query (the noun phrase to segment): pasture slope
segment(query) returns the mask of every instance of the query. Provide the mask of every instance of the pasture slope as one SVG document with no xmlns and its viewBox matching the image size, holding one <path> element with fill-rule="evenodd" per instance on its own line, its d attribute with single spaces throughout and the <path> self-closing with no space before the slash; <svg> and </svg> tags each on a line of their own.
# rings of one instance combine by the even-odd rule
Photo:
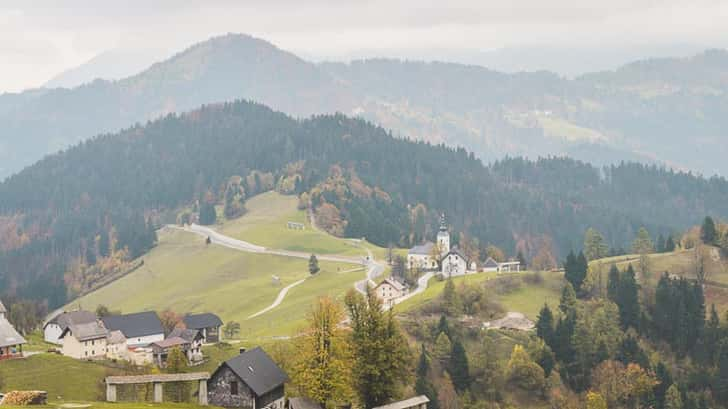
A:
<svg viewBox="0 0 728 409">
<path fill-rule="evenodd" d="M 234 320 L 241 324 L 240 338 L 248 340 L 291 336 L 299 328 L 316 297 L 326 295 L 339 299 L 358 281 L 364 278 L 365 271 L 354 264 L 320 261 L 321 272 L 310 277 L 307 260 L 273 255 L 248 253 L 216 245 L 206 245 L 204 237 L 177 229 L 163 228 L 158 233 L 160 244 L 143 257 L 144 265 L 130 274 L 71 303 L 69 307 L 79 306 L 93 310 L 99 303 L 123 312 L 171 309 L 178 312 L 207 311 L 219 314 L 224 321 Z M 270 192 L 252 198 L 246 203 L 247 213 L 240 218 L 213 226 L 217 230 L 233 237 L 273 249 L 353 256 L 367 256 L 366 248 L 375 249 L 374 253 L 383 254 L 383 250 L 368 243 L 337 238 L 312 228 L 304 212 L 296 209 L 297 198 Z M 248 317 L 271 305 L 283 288 L 305 278 L 304 282 L 290 289 L 280 305 L 265 313 L 249 319 Z M 305 223 L 306 230 L 291 230 L 286 227 L 286 221 Z"/>
</svg>

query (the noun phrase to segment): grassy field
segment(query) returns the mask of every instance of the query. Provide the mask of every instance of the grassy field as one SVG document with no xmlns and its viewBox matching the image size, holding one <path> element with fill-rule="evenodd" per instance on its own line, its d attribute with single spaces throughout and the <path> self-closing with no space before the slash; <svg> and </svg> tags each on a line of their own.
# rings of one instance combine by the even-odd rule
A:
<svg viewBox="0 0 728 409">
<path fill-rule="evenodd" d="M 246 202 L 247 213 L 240 218 L 222 223 L 218 228 L 221 233 L 265 247 L 320 254 L 335 254 L 357 256 L 366 256 L 366 252 L 361 245 L 353 241 L 337 238 L 312 228 L 305 212 L 296 208 L 298 200 L 295 196 L 286 196 L 272 191 L 255 196 Z M 305 230 L 294 230 L 286 228 L 289 221 L 305 224 Z M 379 252 L 384 256 L 383 250 L 371 245 L 367 245 Z"/>
<path fill-rule="evenodd" d="M 219 314 L 224 321 L 234 320 L 241 323 L 241 338 L 264 336 L 290 336 L 289 329 L 304 318 L 309 306 L 317 296 L 326 294 L 339 295 L 352 288 L 354 282 L 364 277 L 362 270 L 343 273 L 357 266 L 343 263 L 320 262 L 321 272 L 290 291 L 279 308 L 254 319 L 247 320 L 248 316 L 270 305 L 284 286 L 309 276 L 307 260 L 277 256 L 247 253 L 213 245 L 206 245 L 203 238 L 190 233 L 173 230 L 166 230 L 159 233 L 160 244 L 144 257 L 144 265 L 132 273 L 71 303 L 93 310 L 99 303 L 126 313 L 147 310 L 163 310 L 168 308 L 178 312 L 207 311 Z M 274 282 L 272 275 L 279 277 L 279 282 Z M 285 315 L 278 309 L 286 311 Z"/>
<path fill-rule="evenodd" d="M 57 348 L 56 345 L 45 342 L 42 331 L 38 330 L 24 336 L 27 342 L 23 347 L 23 350 L 27 352 L 45 352 L 51 349 Z"/>
<path fill-rule="evenodd" d="M 0 377 L 3 381 L 2 390 L 6 391 L 15 390 L 47 390 L 49 400 L 56 401 L 66 401 L 71 400 L 94 401 L 103 398 L 103 380 L 105 376 L 116 374 L 115 370 L 96 363 L 81 361 L 53 354 L 39 354 L 27 358 L 0 362 Z"/>
<path fill-rule="evenodd" d="M 561 288 L 563 284 L 563 279 L 561 273 L 543 273 L 544 282 L 539 284 L 522 283 L 519 288 L 514 291 L 501 295 L 491 294 L 507 311 L 521 312 L 531 319 L 535 319 L 544 303 L 548 303 L 552 306 L 558 305 Z M 432 278 L 428 287 L 423 293 L 411 298 L 395 307 L 395 311 L 406 312 L 415 310 L 437 298 L 445 288 L 445 281 L 440 281 L 436 278 Z M 482 284 L 489 280 L 504 278 L 508 275 L 499 275 L 493 272 L 487 272 L 453 278 L 455 285 L 468 284 Z M 513 274 L 514 278 L 527 273 Z"/>
</svg>

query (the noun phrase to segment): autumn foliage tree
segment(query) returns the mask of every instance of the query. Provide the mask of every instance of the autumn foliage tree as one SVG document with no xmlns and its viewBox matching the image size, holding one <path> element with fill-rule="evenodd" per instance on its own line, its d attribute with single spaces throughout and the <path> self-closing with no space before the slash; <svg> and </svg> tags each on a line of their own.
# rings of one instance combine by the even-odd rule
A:
<svg viewBox="0 0 728 409">
<path fill-rule="evenodd" d="M 342 306 L 326 296 L 318 299 L 308 318 L 308 325 L 296 342 L 296 356 L 294 364 L 292 377 L 295 384 L 302 394 L 326 407 L 333 407 L 337 404 L 350 402 L 353 395 L 351 380 L 351 350 L 347 335 L 339 325 L 344 318 L 344 314 Z"/>
</svg>

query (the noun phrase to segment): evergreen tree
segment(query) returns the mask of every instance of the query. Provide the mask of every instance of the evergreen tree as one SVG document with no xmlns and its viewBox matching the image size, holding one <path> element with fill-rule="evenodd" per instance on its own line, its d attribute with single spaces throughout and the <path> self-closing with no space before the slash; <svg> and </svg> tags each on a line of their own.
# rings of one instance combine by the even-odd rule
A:
<svg viewBox="0 0 728 409">
<path fill-rule="evenodd" d="M 664 251 L 667 252 L 674 252 L 676 248 L 676 246 L 674 240 L 672 236 L 668 236 L 667 241 L 666 239 Z"/>
<path fill-rule="evenodd" d="M 626 366 L 631 363 L 635 363 L 639 365 L 643 368 L 649 368 L 649 358 L 639 345 L 637 338 L 630 334 L 623 339 L 617 353 L 616 359 L 621 362 Z"/>
<path fill-rule="evenodd" d="M 313 275 L 317 274 L 320 270 L 320 269 L 316 255 L 312 254 L 311 255 L 308 264 L 309 272 L 312 276 Z"/>
<path fill-rule="evenodd" d="M 655 374 L 657 379 L 657 383 L 654 388 L 653 391 L 655 397 L 657 409 L 665 409 L 665 400 L 667 389 L 673 384 L 673 380 L 667 368 L 661 360 L 656 367 Z"/>
<path fill-rule="evenodd" d="M 199 222 L 202 225 L 211 225 L 215 223 L 217 217 L 215 208 L 213 203 L 210 203 L 204 200 L 200 207 Z"/>
<path fill-rule="evenodd" d="M 468 360 L 465 349 L 459 339 L 456 339 L 452 346 L 451 354 L 448 366 L 448 371 L 451 377 L 453 384 L 458 392 L 462 392 L 468 389 L 471 381 L 470 377 Z"/>
<path fill-rule="evenodd" d="M 722 402 L 728 402 L 728 339 L 724 339 L 719 346 L 719 351 L 717 367 L 717 372 L 713 384 L 713 394 L 717 401 Z"/>
<path fill-rule="evenodd" d="M 718 352 L 718 348 L 721 336 L 720 320 L 716 309 L 715 304 L 711 304 L 710 315 L 708 322 L 705 329 L 704 343 L 705 353 L 705 362 L 709 365 L 715 364 Z"/>
<path fill-rule="evenodd" d="M 574 314 L 576 310 L 576 306 L 577 302 L 575 293 L 574 288 L 570 282 L 568 282 L 563 286 L 560 302 L 559 308 L 563 314 L 568 315 Z"/>
<path fill-rule="evenodd" d="M 452 344 L 450 339 L 446 333 L 442 332 L 438 334 L 435 342 L 433 350 L 435 356 L 443 365 L 447 363 L 450 359 L 450 355 L 452 351 Z"/>
<path fill-rule="evenodd" d="M 620 316 L 620 321 L 624 329 L 631 327 L 639 329 L 640 310 L 639 297 L 639 289 L 636 281 L 634 269 L 630 263 L 627 269 L 622 275 L 618 291 L 617 304 L 619 308 Z"/>
<path fill-rule="evenodd" d="M 714 244 L 716 240 L 717 236 L 717 230 L 715 224 L 713 220 L 710 216 L 706 216 L 702 225 L 701 230 L 701 237 L 702 241 L 706 244 Z"/>
<path fill-rule="evenodd" d="M 553 347 L 554 343 L 554 319 L 553 314 L 548 305 L 545 303 L 539 313 L 536 325 L 536 330 L 537 336 L 541 338 L 547 346 Z"/>
<path fill-rule="evenodd" d="M 517 260 L 519 261 L 521 269 L 525 269 L 524 270 L 528 268 L 528 265 L 525 257 L 521 250 L 519 250 L 517 254 Z"/>
<path fill-rule="evenodd" d="M 348 293 L 345 300 L 351 323 L 351 344 L 353 356 L 352 379 L 354 389 L 362 406 L 367 409 L 383 405 L 393 398 L 401 386 L 409 384 L 411 365 L 413 359 L 407 343 L 391 310 L 387 312 L 383 312 L 381 302 L 372 290 L 368 289 L 366 297 L 352 290 Z"/>
<path fill-rule="evenodd" d="M 654 252 L 654 246 L 648 231 L 643 227 L 641 227 L 638 232 L 637 236 L 634 241 L 632 245 L 632 249 L 633 253 L 638 254 L 649 254 Z"/>
<path fill-rule="evenodd" d="M 417 368 L 416 373 L 415 392 L 419 395 L 426 395 L 431 400 L 428 404 L 428 408 L 433 409 L 437 409 L 439 408 L 437 391 L 430 379 L 430 361 L 424 344 L 422 344 L 421 351 Z"/>
<path fill-rule="evenodd" d="M 605 243 L 604 238 L 598 231 L 590 227 L 585 233 L 584 244 L 584 254 L 587 260 L 590 261 L 606 257 L 609 253 L 609 246 Z"/>
<path fill-rule="evenodd" d="M 448 277 L 442 294 L 442 308 L 445 313 L 451 316 L 458 314 L 460 310 L 458 297 L 455 288 L 454 283 L 451 277 Z"/>
<path fill-rule="evenodd" d="M 666 251 L 665 246 L 666 246 L 665 239 L 662 234 L 659 234 L 655 245 L 657 254 L 658 253 L 663 253 Z"/>
<path fill-rule="evenodd" d="M 616 303 L 618 300 L 618 294 L 620 283 L 620 273 L 616 265 L 617 264 L 613 264 L 610 269 L 608 276 L 607 293 L 608 299 Z"/>
<path fill-rule="evenodd" d="M 554 334 L 554 352 L 558 361 L 560 361 L 566 364 L 573 361 L 575 355 L 572 343 L 575 328 L 576 314 L 570 313 L 565 316 L 559 317 Z"/>
<path fill-rule="evenodd" d="M 435 336 L 440 335 L 438 334 L 443 333 L 450 337 L 452 336 L 451 330 L 446 316 L 445 314 L 442 314 L 436 328 Z"/>
</svg>

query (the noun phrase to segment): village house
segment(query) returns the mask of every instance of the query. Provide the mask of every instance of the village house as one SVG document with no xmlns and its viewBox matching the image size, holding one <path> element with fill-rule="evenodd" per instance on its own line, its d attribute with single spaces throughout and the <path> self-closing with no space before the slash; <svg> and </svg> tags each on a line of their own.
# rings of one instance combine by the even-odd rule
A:
<svg viewBox="0 0 728 409">
<path fill-rule="evenodd" d="M 180 337 L 174 336 L 176 337 L 169 337 L 162 341 L 153 342 L 149 346 L 152 350 L 154 364 L 161 368 L 165 368 L 166 366 L 168 356 L 173 348 L 179 348 L 185 356 L 188 365 L 190 361 L 188 353 L 191 348 L 191 343 Z"/>
<path fill-rule="evenodd" d="M 520 262 L 516 261 L 498 262 L 491 257 L 490 257 L 482 264 L 482 272 L 498 272 L 500 273 L 505 272 L 516 272 L 520 271 Z"/>
<path fill-rule="evenodd" d="M 420 395 L 412 398 L 373 408 L 374 409 L 427 409 L 427 405 L 430 401 L 428 397 L 424 395 Z"/>
<path fill-rule="evenodd" d="M 181 338 L 190 343 L 190 347 L 188 351 L 188 361 L 193 362 L 199 361 L 203 359 L 202 346 L 204 342 L 204 339 L 201 332 L 197 330 L 184 328 L 176 328 L 169 334 L 168 338 L 177 337 Z"/>
<path fill-rule="evenodd" d="M 17 332 L 7 319 L 5 309 L 0 301 L 0 361 L 5 359 L 18 358 L 23 356 L 22 346 L 26 344 L 26 340 Z"/>
<path fill-rule="evenodd" d="M 119 331 L 127 338 L 127 346 L 132 347 L 146 346 L 154 342 L 164 341 L 165 337 L 164 330 L 161 321 L 155 312 L 151 311 L 122 315 L 108 316 L 102 318 L 104 326 L 110 331 Z"/>
<path fill-rule="evenodd" d="M 101 359 L 106 357 L 107 349 L 107 340 L 108 332 L 102 323 L 98 321 L 91 322 L 93 323 L 75 324 L 69 325 L 60 336 L 63 341 L 61 350 L 63 355 L 77 359 Z"/>
<path fill-rule="evenodd" d="M 202 335 L 204 343 L 216 343 L 220 341 L 220 329 L 223 324 L 222 320 L 216 315 L 211 313 L 201 313 L 199 314 L 188 314 L 183 319 L 186 328 L 189 329 L 198 330 Z"/>
<path fill-rule="evenodd" d="M 44 339 L 46 342 L 58 345 L 62 344 L 61 334 L 71 325 L 85 324 L 89 323 L 96 322 L 97 318 L 95 313 L 89 311 L 77 310 L 78 311 L 64 312 L 56 315 L 43 325 Z"/>
<path fill-rule="evenodd" d="M 438 263 L 438 259 L 433 259 L 432 254 L 434 243 L 430 242 L 427 242 L 421 245 L 417 245 L 413 247 L 408 251 L 407 263 L 409 270 L 420 270 L 424 271 L 437 269 Z"/>
<path fill-rule="evenodd" d="M 393 278 L 387 278 L 375 287 L 375 293 L 382 302 L 385 308 L 390 308 L 395 304 L 395 300 L 403 296 L 407 293 L 407 287 L 399 281 Z"/>
<path fill-rule="evenodd" d="M 256 409 L 284 409 L 285 403 L 284 384 L 288 381 L 288 377 L 260 347 L 248 351 L 242 350 L 239 355 L 223 363 L 212 375 L 207 384 L 209 404 L 230 408 L 236 408 L 240 407 Z"/>
<path fill-rule="evenodd" d="M 440 261 L 441 267 L 441 274 L 445 277 L 450 277 L 462 275 L 472 271 L 469 267 L 470 264 L 468 259 L 457 249 L 453 249 L 444 255 Z"/>
<path fill-rule="evenodd" d="M 121 331 L 108 331 L 107 337 L 106 358 L 114 360 L 120 360 L 131 361 L 130 352 L 127 346 L 127 342 L 126 338 Z"/>
</svg>

